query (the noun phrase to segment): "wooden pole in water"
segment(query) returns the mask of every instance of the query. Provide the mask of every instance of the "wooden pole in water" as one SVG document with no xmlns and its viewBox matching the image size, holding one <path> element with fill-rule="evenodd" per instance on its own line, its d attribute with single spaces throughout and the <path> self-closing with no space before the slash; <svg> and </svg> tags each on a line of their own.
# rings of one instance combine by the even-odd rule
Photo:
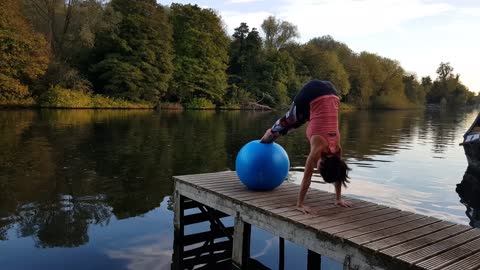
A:
<svg viewBox="0 0 480 270">
<path fill-rule="evenodd" d="M 174 253 L 173 258 L 172 269 L 181 269 L 182 260 L 183 256 L 183 248 L 184 226 L 184 197 L 180 195 L 179 191 L 175 191 L 174 196 Z"/>
<path fill-rule="evenodd" d="M 310 250 L 308 250 L 307 261 L 307 269 L 310 270 L 321 270 L 321 255 Z"/>
<path fill-rule="evenodd" d="M 248 265 L 248 260 L 250 256 L 250 247 L 251 229 L 251 225 L 243 221 L 239 215 L 236 215 L 234 223 L 233 245 L 232 252 L 232 261 L 234 265 L 240 269 L 247 269 Z"/>
<path fill-rule="evenodd" d="M 285 256 L 285 247 L 284 238 L 280 237 L 279 240 L 279 270 L 284 270 Z"/>
</svg>

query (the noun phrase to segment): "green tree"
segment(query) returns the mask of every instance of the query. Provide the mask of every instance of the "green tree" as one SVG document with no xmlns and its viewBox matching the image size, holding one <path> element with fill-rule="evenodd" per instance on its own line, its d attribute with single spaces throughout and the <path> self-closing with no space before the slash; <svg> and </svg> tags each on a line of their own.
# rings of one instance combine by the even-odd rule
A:
<svg viewBox="0 0 480 270">
<path fill-rule="evenodd" d="M 325 51 L 318 47 L 314 44 L 309 43 L 304 47 L 304 51 L 302 57 L 303 61 L 308 68 L 311 78 L 331 81 L 336 87 L 341 97 L 347 95 L 350 89 L 350 85 L 347 74 L 343 65 L 339 60 L 337 54 L 334 52 L 329 51 Z"/>
<path fill-rule="evenodd" d="M 366 108 L 370 106 L 371 102 L 371 98 L 374 92 L 373 89 L 373 81 L 370 76 L 369 71 L 366 67 L 365 58 L 365 54 L 363 57 L 359 56 L 356 56 L 350 67 L 349 79 L 351 87 L 349 93 L 347 97 L 347 101 L 361 108 Z"/>
<path fill-rule="evenodd" d="M 262 80 L 261 72 L 265 62 L 265 56 L 262 45 L 262 39 L 258 31 L 254 27 L 250 32 L 248 25 L 245 23 L 241 23 L 239 27 L 235 29 L 230 47 L 230 62 L 229 67 L 227 70 L 229 77 L 229 88 L 226 95 L 229 99 L 234 98 L 237 100 L 249 101 L 247 97 L 254 97 L 258 98 L 262 96 L 262 90 L 258 87 Z M 237 98 L 240 96 L 244 96 L 244 98 Z"/>
<path fill-rule="evenodd" d="M 437 69 L 437 78 L 432 85 L 431 80 L 426 80 L 421 83 L 430 86 L 431 84 L 431 88 L 427 95 L 427 101 L 430 103 L 448 105 L 464 105 L 468 103 L 472 103 L 474 99 L 474 93 L 470 92 L 468 88 L 460 82 L 460 75 L 454 75 L 453 72 L 454 68 L 447 62 L 447 63 L 442 62 Z"/>
<path fill-rule="evenodd" d="M 165 10 L 162 6 L 158 5 L 155 0 L 141 0 L 137 1 L 121 0 L 114 0 L 110 3 L 112 10 L 104 17 L 112 24 L 97 34 L 94 53 L 94 63 L 90 69 L 93 82 L 97 91 L 111 96 L 124 98 L 134 101 L 144 100 L 156 102 L 166 94 L 173 70 L 172 60 L 173 56 L 172 45 L 172 29 Z"/>
<path fill-rule="evenodd" d="M 22 99 L 30 95 L 29 86 L 35 82 L 39 77 L 45 73 L 49 61 L 48 46 L 45 40 L 41 35 L 34 33 L 32 27 L 27 23 L 20 10 L 20 4 L 18 0 L 4 0 L 0 6 L 0 100 L 9 100 Z"/>
<path fill-rule="evenodd" d="M 261 27 L 265 34 L 265 47 L 268 49 L 278 49 L 282 48 L 289 43 L 295 38 L 299 37 L 297 26 L 294 25 L 289 22 L 277 19 L 273 16 L 269 16 L 268 18 L 263 21 Z"/>
<path fill-rule="evenodd" d="M 424 88 L 418 81 L 415 75 L 411 74 L 409 75 L 404 76 L 403 80 L 405 87 L 405 93 L 410 102 L 416 105 L 421 105 L 423 106 L 425 102 L 425 93 L 426 95 Z"/>
<path fill-rule="evenodd" d="M 288 90 L 291 83 L 295 81 L 295 65 L 294 61 L 287 52 L 272 50 L 266 53 L 265 60 L 259 71 L 261 79 L 258 82 L 258 92 L 261 93 L 261 100 L 268 105 L 273 106 L 280 106 L 287 105 L 290 101 Z"/>
<path fill-rule="evenodd" d="M 206 98 L 216 102 L 222 101 L 224 95 L 227 87 L 227 77 L 226 72 L 228 60 L 228 54 L 229 40 L 222 27 L 222 23 L 220 18 L 212 9 L 203 9 L 195 5 L 191 5 L 171 4 L 171 21 L 173 26 L 174 48 L 176 54 L 174 60 L 174 78 L 170 86 L 169 95 L 169 100 L 176 101 L 187 102 L 191 100 L 195 97 Z"/>
<path fill-rule="evenodd" d="M 438 79 L 444 81 L 453 76 L 452 72 L 454 71 L 453 67 L 451 67 L 449 62 L 444 63 L 442 61 L 437 69 Z"/>
</svg>

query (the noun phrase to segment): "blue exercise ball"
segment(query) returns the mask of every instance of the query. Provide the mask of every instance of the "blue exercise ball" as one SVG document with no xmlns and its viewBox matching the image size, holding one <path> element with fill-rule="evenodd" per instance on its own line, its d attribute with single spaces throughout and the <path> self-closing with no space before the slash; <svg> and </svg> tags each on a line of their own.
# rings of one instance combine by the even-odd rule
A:
<svg viewBox="0 0 480 270">
<path fill-rule="evenodd" d="M 265 144 L 257 140 L 248 143 L 241 148 L 236 158 L 236 172 L 242 183 L 246 185 L 248 189 L 263 191 L 271 190 L 282 184 L 288 174 L 290 164 L 287 152 L 279 144 L 273 143 Z"/>
</svg>

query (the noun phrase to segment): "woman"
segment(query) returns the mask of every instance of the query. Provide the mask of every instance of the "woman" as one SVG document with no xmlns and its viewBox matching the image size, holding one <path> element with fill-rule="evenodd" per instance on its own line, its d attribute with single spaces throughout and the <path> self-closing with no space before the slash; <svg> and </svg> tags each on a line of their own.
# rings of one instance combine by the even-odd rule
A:
<svg viewBox="0 0 480 270">
<path fill-rule="evenodd" d="M 276 121 L 272 128 L 268 129 L 260 141 L 266 143 L 270 143 L 280 136 L 285 135 L 309 121 L 307 129 L 307 137 L 310 143 L 310 152 L 306 161 L 304 174 L 297 202 L 297 208 L 304 213 L 314 213 L 313 209 L 304 205 L 305 197 L 311 182 L 311 178 L 316 165 L 325 182 L 334 184 L 336 193 L 335 205 L 346 207 L 352 206 L 341 198 L 341 194 L 342 184 L 345 188 L 348 182 L 348 171 L 350 170 L 346 164 L 341 158 L 340 136 L 338 126 L 338 116 L 339 100 L 336 89 L 332 83 L 328 81 L 312 80 L 305 85 L 297 94 L 289 110 L 283 117 Z"/>
</svg>

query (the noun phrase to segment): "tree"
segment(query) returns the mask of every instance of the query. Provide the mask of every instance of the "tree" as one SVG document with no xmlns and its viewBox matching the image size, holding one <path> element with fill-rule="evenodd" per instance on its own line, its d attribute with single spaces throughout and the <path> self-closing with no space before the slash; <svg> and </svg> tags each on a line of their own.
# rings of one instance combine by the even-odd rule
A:
<svg viewBox="0 0 480 270">
<path fill-rule="evenodd" d="M 69 0 L 65 1 L 57 0 L 46 0 L 42 1 L 32 0 L 22 0 L 23 3 L 22 10 L 33 26 L 36 31 L 43 34 L 48 39 L 52 56 L 47 72 L 35 86 L 33 89 L 35 95 L 39 96 L 52 86 L 59 86 L 66 89 L 88 92 L 92 91 L 92 84 L 87 80 L 87 76 L 91 54 L 95 39 L 95 35 L 103 23 L 103 18 L 104 6 L 101 0 Z"/>
<path fill-rule="evenodd" d="M 22 99 L 30 95 L 29 86 L 35 82 L 39 77 L 45 73 L 49 61 L 48 46 L 45 40 L 41 35 L 34 33 L 31 27 L 26 21 L 21 12 L 19 0 L 4 0 L 0 6 L 0 100 L 9 100 Z"/>
<path fill-rule="evenodd" d="M 352 62 L 349 75 L 349 79 L 351 86 L 349 93 L 347 97 L 347 101 L 353 104 L 358 107 L 365 108 L 369 107 L 371 102 L 371 98 L 374 92 L 373 85 L 373 81 L 370 75 L 369 71 L 366 67 L 365 58 L 364 60 L 365 54 L 364 57 L 356 56 Z"/>
<path fill-rule="evenodd" d="M 419 83 L 415 75 L 412 74 L 404 76 L 403 80 L 405 87 L 405 93 L 410 102 L 416 105 L 424 105 L 425 101 L 425 95 L 426 93 L 423 86 Z"/>
<path fill-rule="evenodd" d="M 304 47 L 304 51 L 302 56 L 302 60 L 309 70 L 310 76 L 312 78 L 331 81 L 336 87 L 338 91 L 339 96 L 343 96 L 347 95 L 350 89 L 350 84 L 348 80 L 348 76 L 343 66 L 340 62 L 337 55 L 333 52 L 328 51 L 324 51 L 319 48 L 313 44 L 308 44 Z"/>
<path fill-rule="evenodd" d="M 265 45 L 267 49 L 274 49 L 278 50 L 278 49 L 282 48 L 289 43 L 295 38 L 299 37 L 297 26 L 294 25 L 286 21 L 278 20 L 274 16 L 270 16 L 262 22 L 261 27 L 265 34 Z"/>
<path fill-rule="evenodd" d="M 421 82 L 427 86 L 430 86 L 430 90 L 427 95 L 427 100 L 429 103 L 449 105 L 464 105 L 473 102 L 474 95 L 466 86 L 461 83 L 460 79 L 460 75 L 453 75 L 453 69 L 447 61 L 447 63 L 441 62 L 437 70 L 438 75 L 436 80 L 432 84 L 430 79 L 425 79 L 425 82 Z"/>
<path fill-rule="evenodd" d="M 451 67 L 449 62 L 444 63 L 442 61 L 437 69 L 438 78 L 443 81 L 445 81 L 450 77 L 452 76 L 453 68 L 454 67 Z"/>
<path fill-rule="evenodd" d="M 223 29 L 220 17 L 212 9 L 203 9 L 195 5 L 191 5 L 171 4 L 171 21 L 173 26 L 174 48 L 176 54 L 174 60 L 174 78 L 170 86 L 169 93 L 169 99 L 175 101 L 188 102 L 195 97 L 206 98 L 215 102 L 222 101 L 227 85 L 227 79 L 226 72 L 228 60 L 228 52 L 229 40 Z"/>
<path fill-rule="evenodd" d="M 90 69 L 92 79 L 97 92 L 134 101 L 146 100 L 153 102 L 158 102 L 160 98 L 166 94 L 173 71 L 172 30 L 165 9 L 153 0 L 141 0 L 137 1 L 121 0 L 112 0 L 111 5 L 112 10 L 106 14 L 105 19 L 112 23 L 96 35 L 96 46 L 94 50 L 94 63 Z"/>
</svg>

